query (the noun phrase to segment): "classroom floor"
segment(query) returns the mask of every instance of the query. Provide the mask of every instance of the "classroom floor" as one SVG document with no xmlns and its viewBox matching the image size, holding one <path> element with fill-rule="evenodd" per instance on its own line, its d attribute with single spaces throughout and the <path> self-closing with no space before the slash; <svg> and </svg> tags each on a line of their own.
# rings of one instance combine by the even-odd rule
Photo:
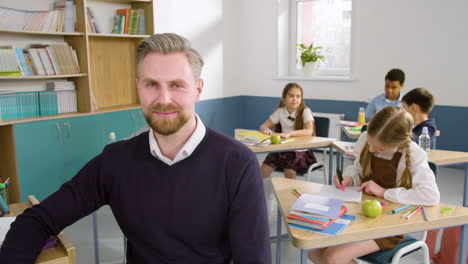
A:
<svg viewBox="0 0 468 264">
<path fill-rule="evenodd" d="M 98 212 L 99 233 L 100 249 L 100 263 L 108 264 L 123 263 L 123 239 L 122 234 L 115 220 L 109 207 L 102 207 Z M 92 228 L 92 218 L 89 216 L 82 219 L 64 230 L 65 234 L 76 248 L 76 264 L 87 263 L 85 264 L 94 263 L 94 254 Z M 439 175 L 437 179 L 441 194 L 441 202 L 456 205 L 462 205 L 463 183 L 463 169 L 460 167 L 439 167 Z M 283 238 L 282 243 L 281 263 L 299 263 L 299 250 L 293 247 L 288 238 Z M 401 263 L 421 263 L 420 253 L 416 252 L 404 258 Z M 276 210 L 269 210 L 270 216 L 270 234 L 276 234 Z M 321 172 L 314 172 L 314 177 L 313 181 L 321 182 L 323 178 Z M 276 244 L 273 239 L 271 245 L 273 260 L 274 264 Z M 266 155 L 260 154 L 257 157 L 261 163 Z M 275 206 L 274 201 L 269 201 L 269 207 Z M 283 177 L 278 172 L 272 177 Z M 320 160 L 320 154 L 316 154 L 317 158 Z M 420 234 L 413 234 L 416 238 Z M 350 162 L 345 161 L 345 166 Z"/>
</svg>

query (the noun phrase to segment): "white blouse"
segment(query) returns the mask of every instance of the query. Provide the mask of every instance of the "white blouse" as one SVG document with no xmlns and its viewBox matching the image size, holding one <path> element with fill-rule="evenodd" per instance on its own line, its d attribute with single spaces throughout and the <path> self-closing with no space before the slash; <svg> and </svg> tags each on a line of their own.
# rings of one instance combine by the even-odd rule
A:
<svg viewBox="0 0 468 264">
<path fill-rule="evenodd" d="M 419 147 L 415 142 L 411 141 L 410 146 L 411 164 L 410 170 L 412 177 L 412 189 L 406 189 L 402 187 L 387 189 L 384 194 L 384 198 L 390 201 L 404 204 L 427 205 L 437 205 L 440 201 L 440 193 L 433 172 L 428 165 L 426 152 Z M 362 168 L 359 162 L 361 152 L 367 141 L 367 132 L 363 132 L 357 141 L 354 148 L 354 154 L 356 158 L 353 164 L 346 169 L 343 174 L 345 176 L 353 176 L 355 186 L 359 186 L 361 182 L 360 177 L 362 174 Z M 391 160 L 396 151 L 400 151 L 402 155 L 398 164 L 397 171 L 397 177 L 396 182 L 398 187 L 400 183 L 402 174 L 406 166 L 406 150 L 396 150 L 392 153 L 386 154 L 373 154 L 377 157 L 389 160 Z"/>
<path fill-rule="evenodd" d="M 269 119 L 275 124 L 281 123 L 282 133 L 286 133 L 291 131 L 294 130 L 294 124 L 295 122 L 290 119 L 287 118 L 290 117 L 294 119 L 296 118 L 296 112 L 298 111 L 295 111 L 291 114 L 289 114 L 286 107 L 280 107 L 282 108 L 278 108 L 270 115 Z M 310 121 L 314 120 L 311 109 L 309 108 L 305 108 L 302 115 L 304 124 Z"/>
</svg>

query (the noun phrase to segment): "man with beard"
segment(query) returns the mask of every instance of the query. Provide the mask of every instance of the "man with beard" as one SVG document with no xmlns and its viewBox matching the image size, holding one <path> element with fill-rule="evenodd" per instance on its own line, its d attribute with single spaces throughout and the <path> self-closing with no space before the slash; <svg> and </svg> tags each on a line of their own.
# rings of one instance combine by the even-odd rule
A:
<svg viewBox="0 0 468 264">
<path fill-rule="evenodd" d="M 0 263 L 33 263 L 47 238 L 58 233 L 64 228 L 106 204 L 110 206 L 117 221 L 128 241 L 127 262 L 135 263 L 271 263 L 271 255 L 266 208 L 261 176 L 257 159 L 251 151 L 233 139 L 206 128 L 194 110 L 203 89 L 203 81 L 200 77 L 203 60 L 186 39 L 175 34 L 166 33 L 154 35 L 142 41 L 137 51 L 137 87 L 143 112 L 151 130 L 130 139 L 108 145 L 103 152 L 85 165 L 74 178 L 67 182 L 56 192 L 18 217 L 8 233 L 0 251 Z"/>
</svg>

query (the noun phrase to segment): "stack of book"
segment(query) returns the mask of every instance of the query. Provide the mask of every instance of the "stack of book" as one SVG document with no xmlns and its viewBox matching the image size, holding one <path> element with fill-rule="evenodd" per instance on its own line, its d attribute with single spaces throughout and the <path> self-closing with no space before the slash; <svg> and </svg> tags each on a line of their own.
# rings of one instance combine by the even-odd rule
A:
<svg viewBox="0 0 468 264">
<path fill-rule="evenodd" d="M 265 146 L 270 144 L 270 136 L 262 133 L 258 131 L 248 131 L 250 132 L 246 132 L 239 135 L 238 140 L 246 145 L 251 146 Z"/>
<path fill-rule="evenodd" d="M 134 9 L 127 8 L 123 9 L 116 9 L 116 15 L 114 16 L 114 20 L 112 28 L 112 33 L 117 34 L 143 35 L 146 34 L 146 30 L 144 9 Z"/>
<path fill-rule="evenodd" d="M 64 2 L 63 0 L 55 3 L 54 10 L 25 10 L 3 7 L 0 6 L 0 29 L 6 30 L 21 31 L 48 32 L 74 32 L 75 14 L 75 8 L 72 0 Z"/>
<path fill-rule="evenodd" d="M 77 112 L 77 103 L 75 86 L 74 82 L 68 81 L 54 81 L 52 82 L 48 82 L 46 86 L 46 91 L 52 91 L 56 93 L 56 110 L 58 114 Z"/>
<path fill-rule="evenodd" d="M 0 47 L 0 76 L 15 75 L 23 76 L 40 75 L 59 75 L 76 74 L 80 73 L 80 70 L 76 51 L 66 43 L 56 43 L 52 44 L 31 44 L 28 49 L 17 48 L 11 45 Z"/>
<path fill-rule="evenodd" d="M 296 228 L 330 236 L 335 236 L 348 225 L 351 221 L 355 219 L 355 216 L 344 214 L 347 212 L 347 208 L 342 204 L 344 204 L 343 200 L 336 199 L 318 195 L 302 194 L 293 205 L 287 217 L 287 221 L 292 228 Z"/>
</svg>

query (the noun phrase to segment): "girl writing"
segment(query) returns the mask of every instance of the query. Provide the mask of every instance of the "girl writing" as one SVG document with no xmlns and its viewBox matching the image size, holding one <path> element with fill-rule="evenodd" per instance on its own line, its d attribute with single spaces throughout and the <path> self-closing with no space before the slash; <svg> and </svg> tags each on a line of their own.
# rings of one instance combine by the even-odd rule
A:
<svg viewBox="0 0 468 264">
<path fill-rule="evenodd" d="M 284 88 L 282 94 L 282 99 L 277 108 L 268 119 L 260 127 L 261 132 L 268 135 L 272 135 L 280 131 L 279 135 L 283 138 L 287 138 L 293 136 L 310 136 L 314 135 L 314 120 L 311 109 L 305 105 L 303 97 L 303 89 L 298 83 L 288 83 Z M 263 178 L 268 178 L 272 172 L 277 168 L 283 168 L 285 176 L 292 179 L 296 179 L 296 171 L 302 169 L 306 169 L 312 164 L 317 162 L 312 150 L 306 151 L 295 151 L 276 153 L 269 153 L 261 167 L 262 174 Z M 275 132 L 270 128 L 275 126 Z"/>
<path fill-rule="evenodd" d="M 440 195 L 434 175 L 427 162 L 427 155 L 416 143 L 411 140 L 413 119 L 403 108 L 389 106 L 376 113 L 370 122 L 367 131 L 362 133 L 355 146 L 355 153 L 356 159 L 353 164 L 344 171 L 343 184 L 361 186 L 360 190 L 377 197 L 381 197 L 393 202 L 412 205 L 435 205 L 439 203 Z M 381 250 L 391 249 L 404 239 L 404 235 L 353 243 L 309 251 L 309 258 L 315 263 L 354 263 L 352 259 Z M 334 180 L 335 185 L 340 186 L 336 176 Z"/>
</svg>

